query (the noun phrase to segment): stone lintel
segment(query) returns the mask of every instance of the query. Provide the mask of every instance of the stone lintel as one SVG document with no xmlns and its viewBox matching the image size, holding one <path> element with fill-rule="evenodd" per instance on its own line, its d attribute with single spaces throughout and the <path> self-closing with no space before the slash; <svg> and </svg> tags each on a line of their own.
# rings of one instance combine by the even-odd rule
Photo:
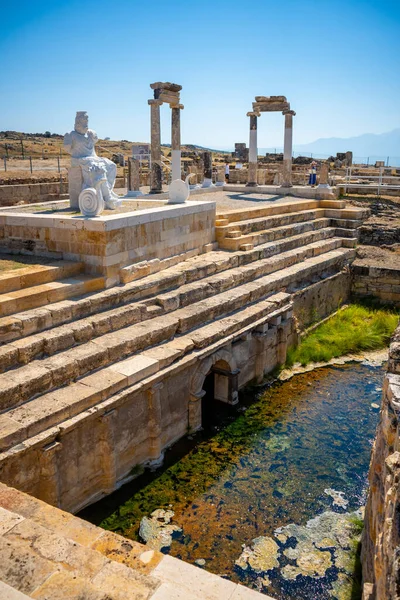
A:
<svg viewBox="0 0 400 600">
<path fill-rule="evenodd" d="M 178 93 L 174 93 L 167 91 L 161 90 L 159 94 L 158 95 L 158 99 L 162 102 L 164 102 L 170 104 L 179 104 L 180 98 Z"/>
<path fill-rule="evenodd" d="M 290 115 L 295 116 L 296 114 L 297 113 L 293 110 L 287 109 L 282 112 L 283 115 Z"/>
<path fill-rule="evenodd" d="M 285 110 L 290 110 L 290 104 L 287 102 L 266 102 L 268 103 L 260 102 L 253 102 L 253 111 L 258 112 L 275 112 L 273 111 L 282 112 Z"/>
<path fill-rule="evenodd" d="M 287 98 L 284 96 L 256 96 L 255 99 L 256 102 L 266 103 L 270 102 L 274 103 L 279 102 L 287 102 Z"/>
<path fill-rule="evenodd" d="M 168 82 L 157 82 L 150 84 L 150 88 L 154 90 L 157 89 L 164 90 L 172 92 L 178 92 L 182 90 L 182 86 L 174 83 Z"/>
</svg>

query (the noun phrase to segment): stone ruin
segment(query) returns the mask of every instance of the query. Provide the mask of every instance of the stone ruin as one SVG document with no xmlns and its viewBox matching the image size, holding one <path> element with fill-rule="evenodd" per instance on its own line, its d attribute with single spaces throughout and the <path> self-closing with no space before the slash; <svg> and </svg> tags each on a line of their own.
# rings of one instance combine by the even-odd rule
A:
<svg viewBox="0 0 400 600">
<path fill-rule="evenodd" d="M 249 165 L 248 170 L 248 178 L 247 187 L 257 187 L 257 170 L 258 162 L 257 139 L 257 120 L 262 112 L 281 112 L 285 117 L 284 140 L 283 167 L 283 180 L 281 186 L 283 188 L 288 188 L 292 187 L 292 143 L 293 117 L 296 113 L 290 109 L 290 105 L 285 96 L 256 96 L 252 111 L 248 112 L 247 115 L 250 119 Z"/>
</svg>

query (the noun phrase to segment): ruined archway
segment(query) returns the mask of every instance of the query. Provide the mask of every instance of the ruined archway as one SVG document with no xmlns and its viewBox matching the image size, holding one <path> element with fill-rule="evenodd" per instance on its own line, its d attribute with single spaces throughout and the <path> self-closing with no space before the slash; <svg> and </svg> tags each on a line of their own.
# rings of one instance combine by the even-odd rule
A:
<svg viewBox="0 0 400 600">
<path fill-rule="evenodd" d="M 226 349 L 222 349 L 202 361 L 196 370 L 191 380 L 189 408 L 189 429 L 194 430 L 199 429 L 202 425 L 202 418 L 206 403 L 219 402 L 229 405 L 235 405 L 238 401 L 238 376 L 239 372 L 235 359 L 230 351 Z"/>
<path fill-rule="evenodd" d="M 248 178 L 247 186 L 252 187 L 257 187 L 257 165 L 258 161 L 257 138 L 257 120 L 261 115 L 262 112 L 271 112 L 280 111 L 285 117 L 284 140 L 283 173 L 283 179 L 281 187 L 286 188 L 292 187 L 292 125 L 293 117 L 296 113 L 290 109 L 290 105 L 285 96 L 256 96 L 252 111 L 248 112 L 247 115 L 250 119 L 249 157 Z"/>
</svg>

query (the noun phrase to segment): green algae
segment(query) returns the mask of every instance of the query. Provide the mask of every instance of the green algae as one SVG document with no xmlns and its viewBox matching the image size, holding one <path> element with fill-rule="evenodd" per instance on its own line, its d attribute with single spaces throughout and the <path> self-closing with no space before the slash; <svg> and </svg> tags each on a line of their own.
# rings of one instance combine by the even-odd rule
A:
<svg viewBox="0 0 400 600">
<path fill-rule="evenodd" d="M 301 528 L 314 516 L 332 508 L 332 500 L 323 490 L 330 489 L 345 494 L 351 512 L 363 503 L 371 440 L 378 416 L 370 406 L 371 400 L 379 401 L 383 369 L 357 365 L 348 365 L 339 368 L 328 368 L 301 375 L 283 384 L 277 384 L 256 394 L 253 390 L 241 395 L 241 405 L 220 424 L 211 437 L 202 432 L 190 437 L 187 453 L 171 460 L 166 452 L 167 466 L 152 474 L 146 473 L 126 486 L 124 499 L 110 511 L 111 501 L 94 522 L 138 541 L 139 524 L 143 517 L 149 518 L 154 509 L 166 509 L 175 511 L 174 524 L 183 530 L 181 535 L 172 539 L 169 553 L 190 562 L 205 560 L 207 571 L 224 574 L 255 589 L 264 589 L 268 579 L 268 593 L 278 598 L 308 600 L 313 589 L 317 600 L 335 599 L 334 589 L 339 576 L 355 590 L 358 584 L 350 572 L 357 569 L 357 554 L 347 536 L 359 528 L 359 515 L 352 516 L 343 540 L 334 525 L 328 527 L 310 542 L 302 538 L 302 530 L 281 529 L 295 523 Z M 251 554 L 256 538 L 270 538 L 279 548 L 263 555 L 270 567 L 267 575 L 252 568 L 251 561 L 243 559 L 242 564 L 236 564 L 246 548 Z M 306 556 L 295 558 L 290 549 L 302 549 L 307 541 Z M 333 520 L 348 514 L 339 506 L 334 506 Z M 297 546 L 289 532 L 296 532 Z M 341 592 L 340 600 L 351 600 Z M 254 558 L 257 570 L 262 564 Z"/>
</svg>

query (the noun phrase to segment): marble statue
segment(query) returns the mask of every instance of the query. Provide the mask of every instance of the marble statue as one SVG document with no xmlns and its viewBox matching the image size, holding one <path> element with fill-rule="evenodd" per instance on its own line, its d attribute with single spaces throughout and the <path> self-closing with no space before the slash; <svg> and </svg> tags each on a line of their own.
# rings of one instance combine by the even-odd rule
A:
<svg viewBox="0 0 400 600">
<path fill-rule="evenodd" d="M 185 203 L 188 199 L 190 194 L 189 179 L 196 174 L 191 173 L 186 177 L 185 181 L 180 180 L 182 179 L 177 179 L 171 182 L 169 186 L 169 203 Z"/>
<path fill-rule="evenodd" d="M 81 176 L 81 187 L 79 195 L 79 208 L 84 216 L 97 216 L 105 209 L 115 209 L 122 201 L 120 197 L 113 192 L 117 170 L 116 165 L 109 159 L 97 156 L 95 149 L 95 145 L 98 139 L 96 132 L 88 128 L 88 114 L 83 111 L 77 111 L 74 130 L 64 135 L 64 149 L 71 154 L 71 170 L 79 166 L 78 176 Z"/>
</svg>

